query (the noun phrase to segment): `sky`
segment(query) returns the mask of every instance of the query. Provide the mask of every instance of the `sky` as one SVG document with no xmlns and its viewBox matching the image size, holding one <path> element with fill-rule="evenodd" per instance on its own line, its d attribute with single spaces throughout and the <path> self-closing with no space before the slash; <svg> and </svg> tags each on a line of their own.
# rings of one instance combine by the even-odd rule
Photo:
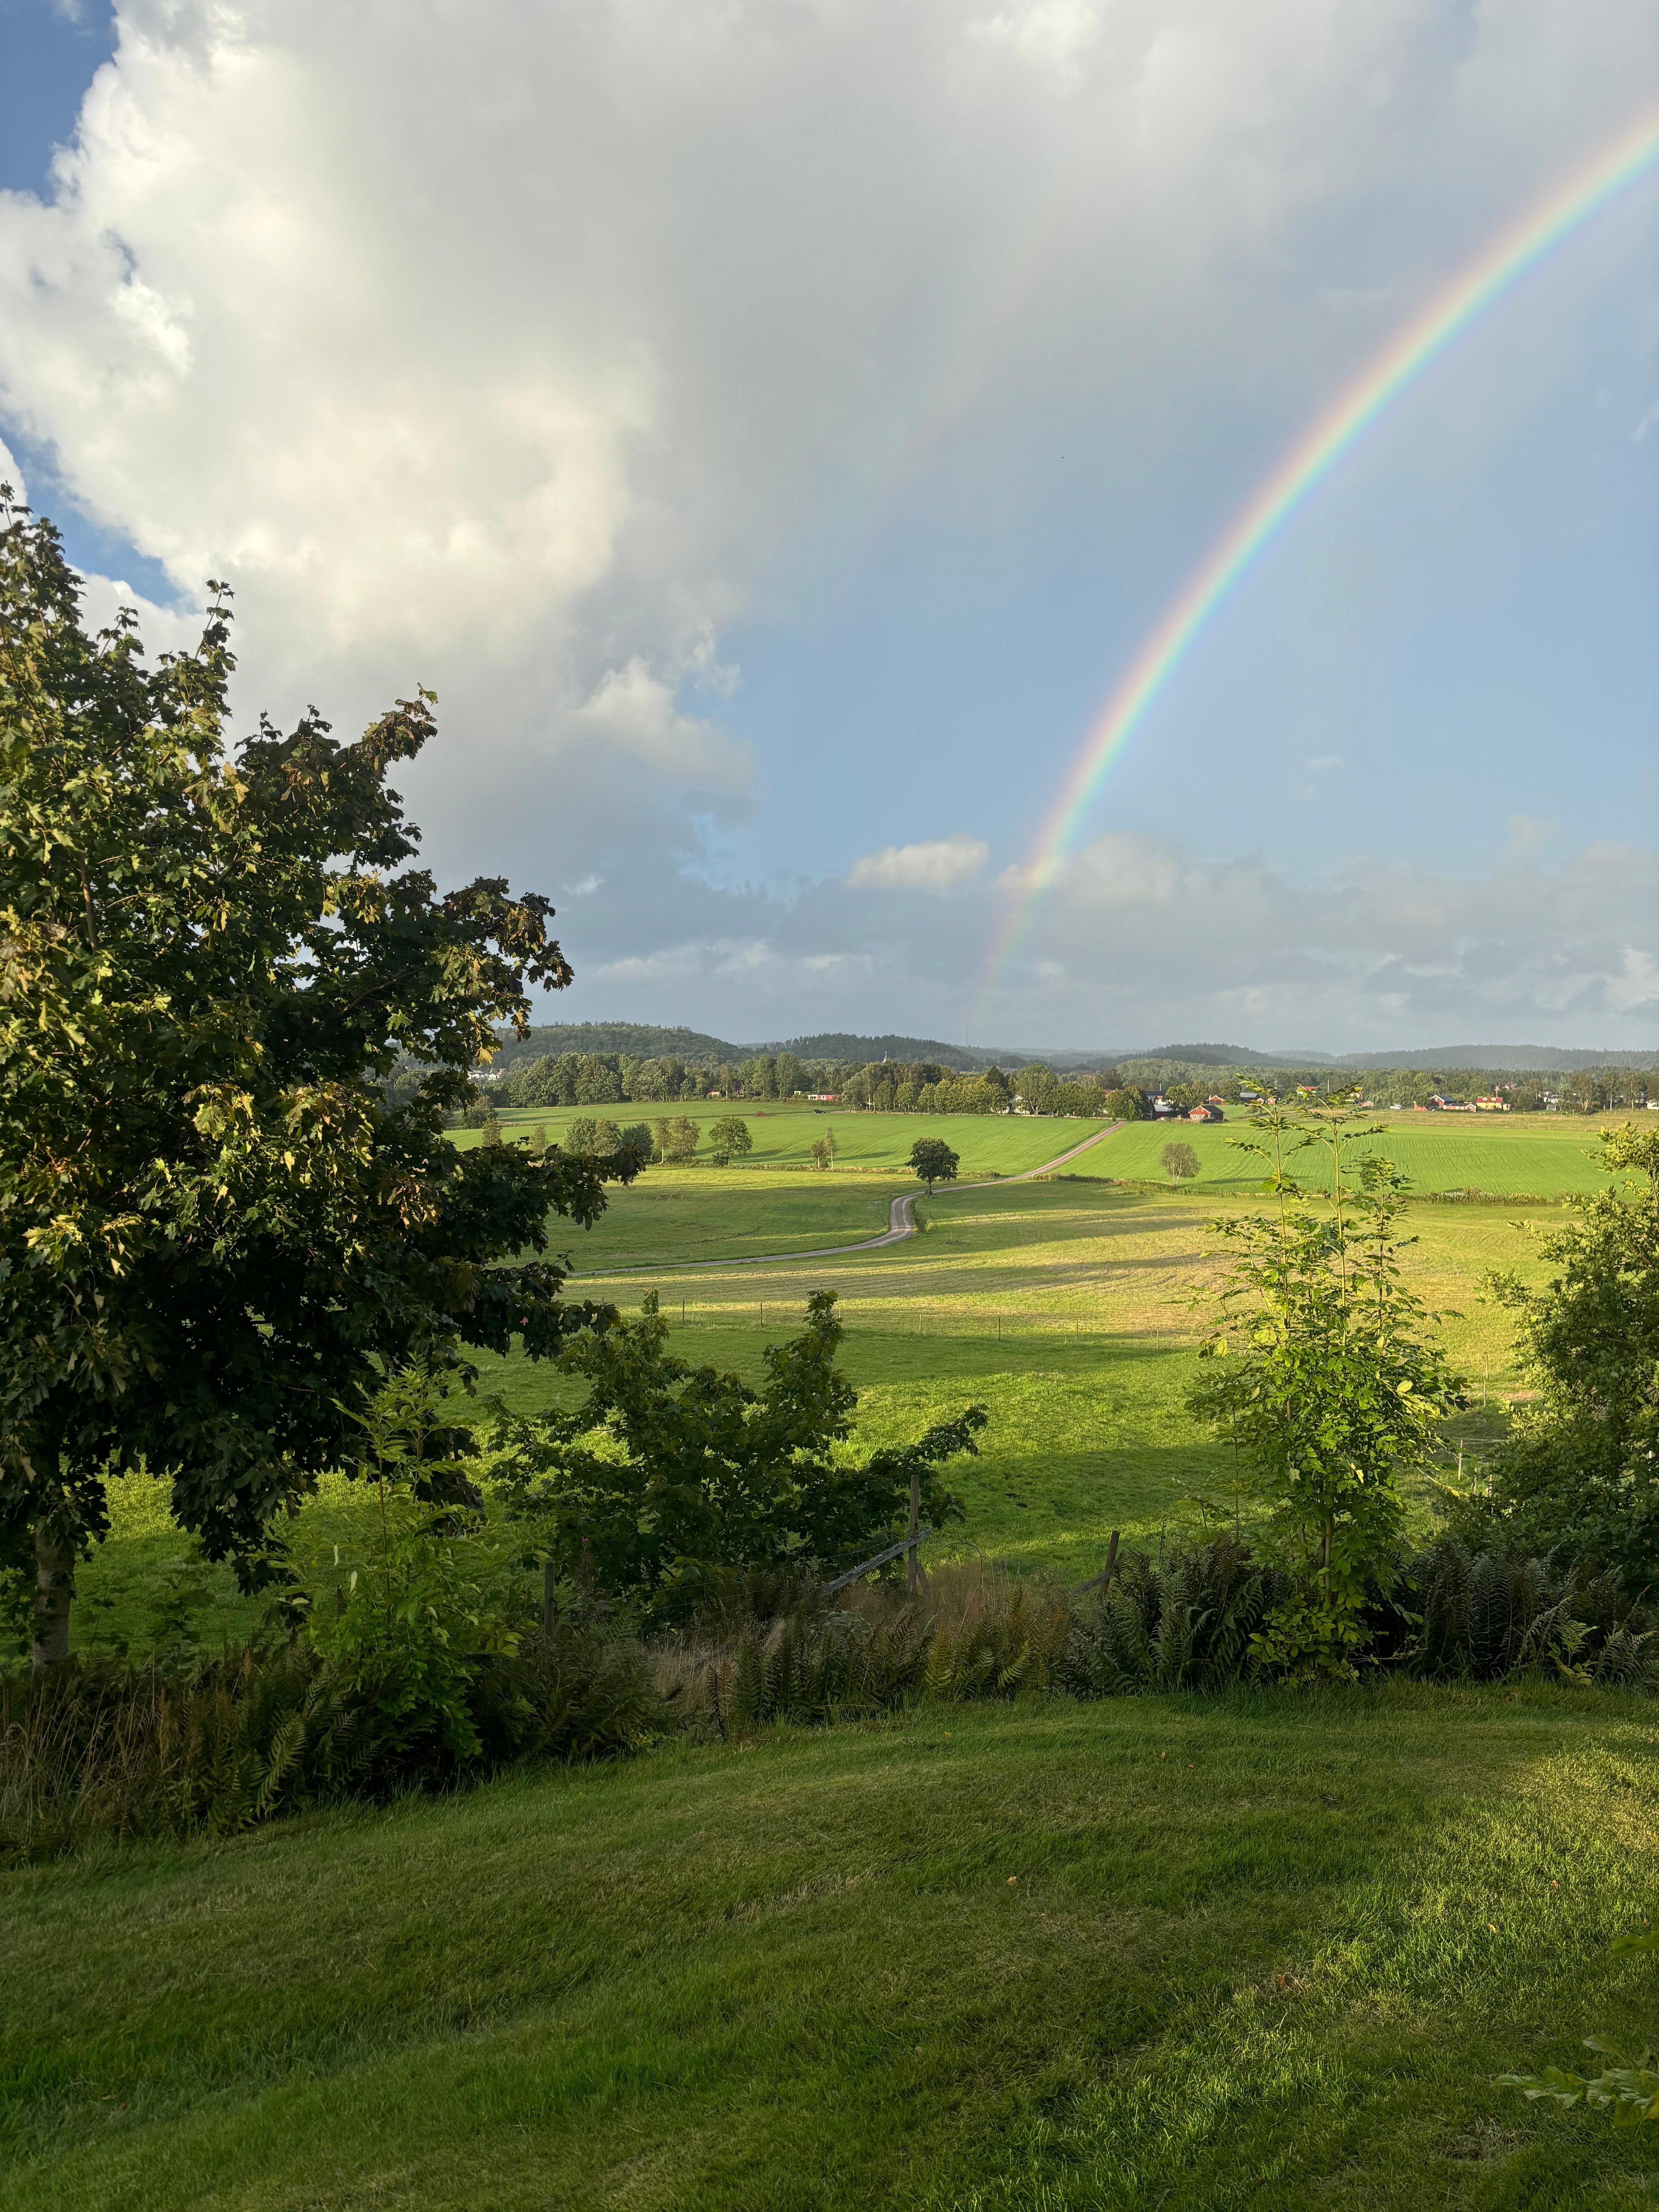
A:
<svg viewBox="0 0 1659 2212">
<path fill-rule="evenodd" d="M 1289 517 L 1175 669 L 1026 909 L 1035 842 L 1111 690 L 1242 504 L 1340 392 L 1525 210 L 1659 109 L 1658 0 L 46 0 L 0 1 L 0 471 L 63 527 L 94 618 L 132 603 L 152 651 L 190 639 L 210 575 L 236 589 L 239 730 L 316 705 L 346 732 L 422 683 L 439 693 L 440 738 L 400 785 L 443 883 L 495 873 L 552 896 L 576 981 L 543 1018 L 683 1023 L 740 1042 L 842 1030 L 1108 1052 L 1184 1040 L 1334 1051 L 1481 1042 L 1646 1048 L 1659 1031 L 1659 166 L 1598 210 L 1459 335 Z"/>
</svg>

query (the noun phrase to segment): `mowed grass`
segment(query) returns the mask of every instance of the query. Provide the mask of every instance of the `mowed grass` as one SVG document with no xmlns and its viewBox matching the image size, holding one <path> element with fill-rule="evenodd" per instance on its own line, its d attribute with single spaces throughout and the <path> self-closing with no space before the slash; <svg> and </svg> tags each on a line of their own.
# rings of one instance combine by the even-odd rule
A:
<svg viewBox="0 0 1659 2212">
<path fill-rule="evenodd" d="M 1593 1118 L 1551 1115 L 1474 1116 L 1378 1112 L 1387 1133 L 1365 1147 L 1389 1158 L 1424 1194 L 1470 1188 L 1498 1195 L 1547 1197 L 1604 1188 L 1607 1179 L 1594 1164 L 1598 1133 L 1625 1117 Z M 1238 1109 L 1227 1109 L 1230 1118 L 1222 1124 L 1141 1123 L 1124 1125 L 1078 1164 L 1079 1171 L 1130 1178 L 1161 1178 L 1163 1148 L 1175 1138 L 1190 1143 L 1200 1163 L 1196 1183 L 1204 1188 L 1245 1193 L 1261 1186 L 1261 1164 L 1238 1148 L 1240 1140 L 1261 1141 Z M 1291 1164 L 1310 1185 L 1316 1180 L 1322 1155 L 1306 1152 Z"/>
<path fill-rule="evenodd" d="M 620 1126 L 684 1115 L 699 1127 L 704 1145 L 712 1123 L 732 1115 L 743 1120 L 750 1130 L 754 1150 L 724 1172 L 732 1176 L 774 1167 L 813 1173 L 810 1146 L 833 1131 L 838 1170 L 894 1175 L 903 1170 L 913 1145 L 921 1138 L 940 1138 L 959 1154 L 963 1179 L 1027 1172 L 1113 1125 L 1104 1119 L 855 1112 L 833 1106 L 815 1109 L 803 1102 L 748 1102 L 738 1100 L 671 1104 L 635 1103 L 594 1107 L 503 1109 L 500 1116 L 505 1133 L 520 1138 L 539 1124 L 554 1143 L 574 1118 L 608 1118 Z M 480 1141 L 477 1131 L 457 1130 L 453 1139 L 464 1150 Z"/>
<path fill-rule="evenodd" d="M 449 1799 L 312 1817 L 240 1838 L 60 1863 L 0 1877 L 3 2212 L 836 2212 L 876 2205 L 933 2212 L 1184 2212 L 1317 2205 L 1358 2212 L 1550 2212 L 1646 2203 L 1650 2145 L 1598 2117 L 1540 2111 L 1492 2084 L 1498 2072 L 1580 2060 L 1579 2037 L 1600 2030 L 1638 2049 L 1652 2029 L 1654 1965 L 1607 1956 L 1610 1940 L 1659 1913 L 1652 1705 L 1594 1692 L 1425 1690 L 918 1710 L 899 1721 L 656 1753 L 626 1765 L 506 1781 Z"/>
</svg>

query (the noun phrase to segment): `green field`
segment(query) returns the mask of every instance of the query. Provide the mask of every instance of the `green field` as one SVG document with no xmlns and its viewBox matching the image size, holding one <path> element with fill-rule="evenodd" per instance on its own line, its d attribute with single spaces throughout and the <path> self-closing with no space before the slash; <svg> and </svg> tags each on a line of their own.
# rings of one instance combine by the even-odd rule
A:
<svg viewBox="0 0 1659 2212">
<path fill-rule="evenodd" d="M 1113 1528 L 1147 1542 L 1186 1524 L 1196 1498 L 1225 1486 L 1226 1456 L 1183 1410 L 1204 1315 L 1190 1300 L 1212 1268 L 1205 1224 L 1218 1200 L 1199 1193 L 1146 1194 L 1079 1179 L 940 1192 L 918 1204 L 923 1234 L 906 1244 L 833 1258 L 698 1269 L 672 1261 L 630 1275 L 602 1270 L 638 1265 L 676 1234 L 696 1256 L 798 1245 L 807 1226 L 797 1206 L 818 1207 L 821 1232 L 868 1234 L 884 1222 L 887 1185 L 832 1174 L 805 1180 L 704 1171 L 658 1178 L 651 1170 L 633 1189 L 617 1191 L 597 1229 L 568 1237 L 584 1273 L 574 1289 L 630 1304 L 656 1289 L 682 1355 L 761 1378 L 763 1347 L 794 1327 L 811 1290 L 836 1287 L 848 1333 L 843 1364 L 860 1391 L 858 1445 L 910 1439 L 939 1416 L 980 1401 L 992 1415 L 980 1456 L 952 1472 L 969 1516 L 936 1541 L 934 1557 L 981 1558 L 1080 1580 L 1096 1569 Z M 1447 1339 L 1476 1396 L 1450 1441 L 1475 1450 L 1501 1427 L 1507 1400 L 1518 1389 L 1504 1318 L 1476 1296 L 1480 1275 L 1498 1265 L 1537 1273 L 1530 1232 L 1559 1222 L 1554 1211 L 1426 1206 L 1414 1211 L 1408 1267 L 1426 1299 L 1447 1314 Z M 82 1571 L 75 1636 L 142 1643 L 157 1577 L 186 1549 L 166 1521 L 161 1485 L 137 1477 L 115 1486 L 115 1533 Z M 301 1554 L 318 1558 L 338 1545 L 343 1573 L 355 1562 L 361 1509 L 351 1485 L 329 1482 L 293 1530 Z M 572 1387 L 542 1365 L 483 1357 L 482 1388 L 521 1410 L 571 1400 Z M 198 1571 L 212 1627 L 245 1634 L 259 1610 L 237 1596 L 228 1569 Z"/>
<path fill-rule="evenodd" d="M 308 1818 L 237 1838 L 61 1863 L 3 1877 L 3 2212 L 1187 2212 L 1333 2205 L 1351 2212 L 1552 2212 L 1645 2204 L 1650 2146 L 1595 2118 L 1540 2112 L 1492 2084 L 1498 2071 L 1582 2059 L 1577 2039 L 1598 2028 L 1638 2047 L 1653 2026 L 1654 1964 L 1607 1959 L 1609 1939 L 1659 1911 L 1652 1705 L 1607 1692 L 1389 1691 L 919 1710 L 899 1721 L 657 1753 L 626 1766 L 509 1780 L 453 1798 Z"/>
<path fill-rule="evenodd" d="M 451 1798 L 310 1816 L 227 1841 L 131 1849 L 0 1876 L 0 2212 L 832 2212 L 877 2204 L 925 2212 L 1188 2212 L 1325 2204 L 1350 2212 L 1556 2212 L 1648 2203 L 1659 2152 L 1595 2118 L 1540 2112 L 1491 2084 L 1496 2072 L 1577 2060 L 1578 2037 L 1601 2029 L 1639 2047 L 1654 2022 L 1655 1967 L 1607 1956 L 1613 1936 L 1659 1917 L 1653 1705 L 1545 1684 L 1471 1692 L 1399 1684 L 1348 1693 L 920 1708 L 889 1722 L 661 1749 L 613 1768 L 513 1778 Z M 922 1235 L 885 1250 L 782 1262 L 762 1253 L 880 1227 L 896 1177 L 649 1170 L 576 1245 L 588 1293 L 660 1296 L 680 1351 L 750 1375 L 816 1287 L 841 1291 L 861 1443 L 905 1436 L 973 1399 L 991 1410 L 983 1455 L 957 1476 L 969 1516 L 928 1553 L 1074 1579 L 1097 1569 L 1109 1529 L 1156 1542 L 1228 1469 L 1182 1409 L 1211 1271 L 1206 1220 L 1242 1202 L 1230 1189 L 1150 1192 L 1100 1179 L 1090 1154 L 1066 1179 L 941 1192 L 919 1206 Z M 1536 1273 L 1535 1231 L 1560 1224 L 1553 1207 L 1413 1207 L 1410 1275 L 1438 1309 L 1475 1397 L 1453 1441 L 1479 1451 L 1518 1388 L 1504 1317 L 1476 1294 L 1492 1266 Z M 198 1579 L 210 1632 L 246 1633 L 259 1614 L 222 1571 L 187 1565 L 159 1482 L 136 1476 L 114 1486 L 115 1532 L 82 1573 L 76 1636 L 143 1641 L 168 1571 Z M 363 1533 L 359 1493 L 328 1480 L 294 1529 L 300 1555 L 348 1573 Z M 1556 1171 L 1589 1136 L 1544 1131 L 1402 1132 L 1401 1143 L 1490 1144 Z M 483 1387 L 524 1407 L 564 1399 L 571 1385 L 516 1357 L 484 1362 Z M 864 1117 L 897 1141 L 906 1117 Z"/>
<path fill-rule="evenodd" d="M 1592 1164 L 1601 1120 L 1551 1115 L 1472 1116 L 1379 1112 L 1388 1133 L 1368 1146 L 1390 1158 L 1422 1193 L 1470 1188 L 1500 1195 L 1547 1196 L 1599 1188 L 1604 1181 Z M 1254 1137 L 1247 1120 L 1231 1109 L 1224 1124 L 1126 1124 L 1079 1164 L 1079 1172 L 1149 1179 L 1162 1177 L 1161 1152 L 1172 1138 L 1189 1142 L 1201 1163 L 1198 1187 L 1246 1192 L 1261 1183 L 1261 1170 L 1237 1145 Z M 1304 1154 L 1302 1162 L 1312 1181 L 1316 1155 Z"/>
<path fill-rule="evenodd" d="M 554 1143 L 573 1118 L 608 1118 L 620 1125 L 684 1115 L 705 1131 L 716 1121 L 733 1115 L 745 1121 L 753 1139 L 753 1152 L 727 1174 L 775 1167 L 811 1171 L 810 1147 L 829 1130 L 834 1132 L 838 1170 L 894 1173 L 902 1170 L 914 1144 L 921 1138 L 941 1138 L 959 1153 L 963 1178 L 1015 1174 L 1038 1166 L 1111 1125 L 1106 1119 L 876 1113 L 811 1107 L 800 1102 L 751 1104 L 740 1100 L 729 1103 L 706 1101 L 678 1105 L 629 1103 L 597 1107 L 505 1109 L 500 1116 L 505 1132 L 515 1137 L 540 1124 Z M 456 1131 L 453 1140 L 463 1148 L 479 1141 L 477 1131 Z"/>
</svg>

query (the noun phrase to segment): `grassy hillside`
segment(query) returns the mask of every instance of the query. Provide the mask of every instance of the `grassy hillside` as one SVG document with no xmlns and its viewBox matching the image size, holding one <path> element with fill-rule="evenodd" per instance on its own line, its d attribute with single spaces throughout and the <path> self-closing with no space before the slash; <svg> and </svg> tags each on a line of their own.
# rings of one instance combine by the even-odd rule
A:
<svg viewBox="0 0 1659 2212">
<path fill-rule="evenodd" d="M 449 1800 L 309 1819 L 246 1838 L 46 1867 L 0 1880 L 6 2212 L 833 2212 L 873 2204 L 929 2212 L 1193 2212 L 1321 2204 L 1354 2212 L 1622 2207 L 1644 2202 L 1648 2146 L 1600 2120 L 1538 2112 L 1491 2083 L 1499 2070 L 1578 2058 L 1577 2038 L 1600 2028 L 1638 2046 L 1652 2027 L 1653 1964 L 1607 1959 L 1608 1940 L 1656 1911 L 1652 1707 L 1602 1693 L 1398 1688 L 1384 1692 L 920 1711 L 902 1722 L 651 1754 L 628 1766 L 504 1783 Z"/>
<path fill-rule="evenodd" d="M 1638 2048 L 1653 2027 L 1656 1967 L 1607 1955 L 1613 1936 L 1659 1917 L 1652 1702 L 1546 1684 L 1471 1692 L 1400 1684 L 1350 1693 L 918 1708 L 902 1720 L 653 1751 L 626 1766 L 512 1778 L 447 1800 L 356 1809 L 185 1847 L 149 1845 L 0 1877 L 0 2212 L 1133 2212 L 1324 2205 L 1348 2212 L 1599 2212 L 1645 2202 L 1650 2148 L 1596 2118 L 1538 2112 L 1491 2083 L 1496 2072 L 1577 2060 L 1578 2038 L 1599 2029 Z M 684 1353 L 751 1375 L 813 1287 L 842 1291 L 862 1441 L 906 1435 L 973 1398 L 991 1409 L 984 1454 L 960 1474 L 969 1519 L 933 1551 L 1083 1578 L 1115 1526 L 1152 1541 L 1227 1464 L 1186 1415 L 1211 1213 L 1243 1202 L 1227 1188 L 1157 1194 L 1082 1178 L 939 1192 L 910 1244 L 827 1261 L 767 1261 L 764 1250 L 879 1225 L 895 1177 L 705 1170 L 645 1176 L 577 1246 L 592 1289 L 630 1301 L 655 1286 Z M 1492 1434 L 1516 1385 L 1504 1317 L 1474 1294 L 1487 1267 L 1538 1267 L 1529 1234 L 1553 1210 L 1422 1206 L 1407 1262 L 1475 1389 L 1463 1441 Z M 259 1607 L 185 1561 L 156 1480 L 114 1485 L 115 1533 L 82 1572 L 76 1632 L 143 1645 L 159 1591 L 198 1583 L 210 1627 L 246 1633 Z M 349 1574 L 363 1531 L 359 1494 L 329 1481 L 293 1529 L 301 1551 Z M 531 1407 L 570 1387 L 520 1358 L 486 1362 L 485 1387 Z M 1570 1172 L 1557 1124 L 1468 1134 Z M 740 1264 L 701 1273 L 685 1261 L 718 1250 Z M 905 1117 L 866 1116 L 856 1126 L 900 1135 Z M 993 1124 L 1048 1138 L 1076 1124 Z"/>
<path fill-rule="evenodd" d="M 843 1364 L 860 1391 L 859 1443 L 908 1440 L 940 1416 L 978 1401 L 992 1415 L 980 1456 L 952 1472 L 969 1516 L 937 1542 L 934 1557 L 984 1558 L 1081 1580 L 1097 1566 L 1112 1528 L 1154 1543 L 1164 1528 L 1182 1526 L 1195 1495 L 1225 1488 L 1227 1458 L 1184 1411 L 1203 1315 L 1190 1301 L 1211 1266 L 1204 1224 L 1226 1195 L 1137 1194 L 1095 1182 L 1060 1181 L 941 1193 L 918 1206 L 925 1233 L 908 1244 L 826 1260 L 743 1263 L 700 1273 L 684 1257 L 791 1249 L 881 1226 L 890 1185 L 865 1177 L 744 1176 L 714 1171 L 657 1177 L 619 1193 L 593 1232 L 569 1232 L 583 1291 L 635 1304 L 648 1286 L 658 1291 L 682 1355 L 761 1379 L 763 1349 L 796 1325 L 806 1295 L 826 1284 L 838 1290 L 848 1332 Z M 1524 1216 L 1511 1209 L 1425 1206 L 1415 1211 L 1408 1268 L 1426 1298 L 1448 1314 L 1448 1341 L 1475 1394 L 1451 1441 L 1476 1449 L 1501 1426 L 1506 1399 L 1517 1389 L 1504 1317 L 1477 1296 L 1479 1276 L 1498 1264 L 1537 1270 Z M 185 1545 L 167 1523 L 161 1484 L 135 1477 L 114 1486 L 114 1533 L 82 1571 L 75 1634 L 143 1644 L 159 1583 L 175 1565 L 203 1593 L 210 1629 L 246 1633 L 259 1607 L 238 1597 L 228 1569 L 185 1570 Z M 362 1508 L 352 1486 L 328 1482 L 291 1531 L 307 1557 L 338 1553 L 340 1573 L 355 1565 Z M 482 1360 L 483 1389 L 524 1410 L 568 1398 L 572 1386 L 518 1357 Z M 656 1258 L 647 1273 L 605 1273 Z"/>
</svg>

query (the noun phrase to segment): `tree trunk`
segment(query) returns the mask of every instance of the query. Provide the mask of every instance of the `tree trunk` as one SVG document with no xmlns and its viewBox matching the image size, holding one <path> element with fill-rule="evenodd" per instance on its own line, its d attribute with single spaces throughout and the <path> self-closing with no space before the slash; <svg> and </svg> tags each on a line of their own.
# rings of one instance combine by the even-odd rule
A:
<svg viewBox="0 0 1659 2212">
<path fill-rule="evenodd" d="M 65 1663 L 69 1654 L 70 1607 L 73 1593 L 74 1549 L 42 1526 L 35 1531 L 36 1584 L 33 1637 L 30 1663 L 37 1670 Z"/>
</svg>

